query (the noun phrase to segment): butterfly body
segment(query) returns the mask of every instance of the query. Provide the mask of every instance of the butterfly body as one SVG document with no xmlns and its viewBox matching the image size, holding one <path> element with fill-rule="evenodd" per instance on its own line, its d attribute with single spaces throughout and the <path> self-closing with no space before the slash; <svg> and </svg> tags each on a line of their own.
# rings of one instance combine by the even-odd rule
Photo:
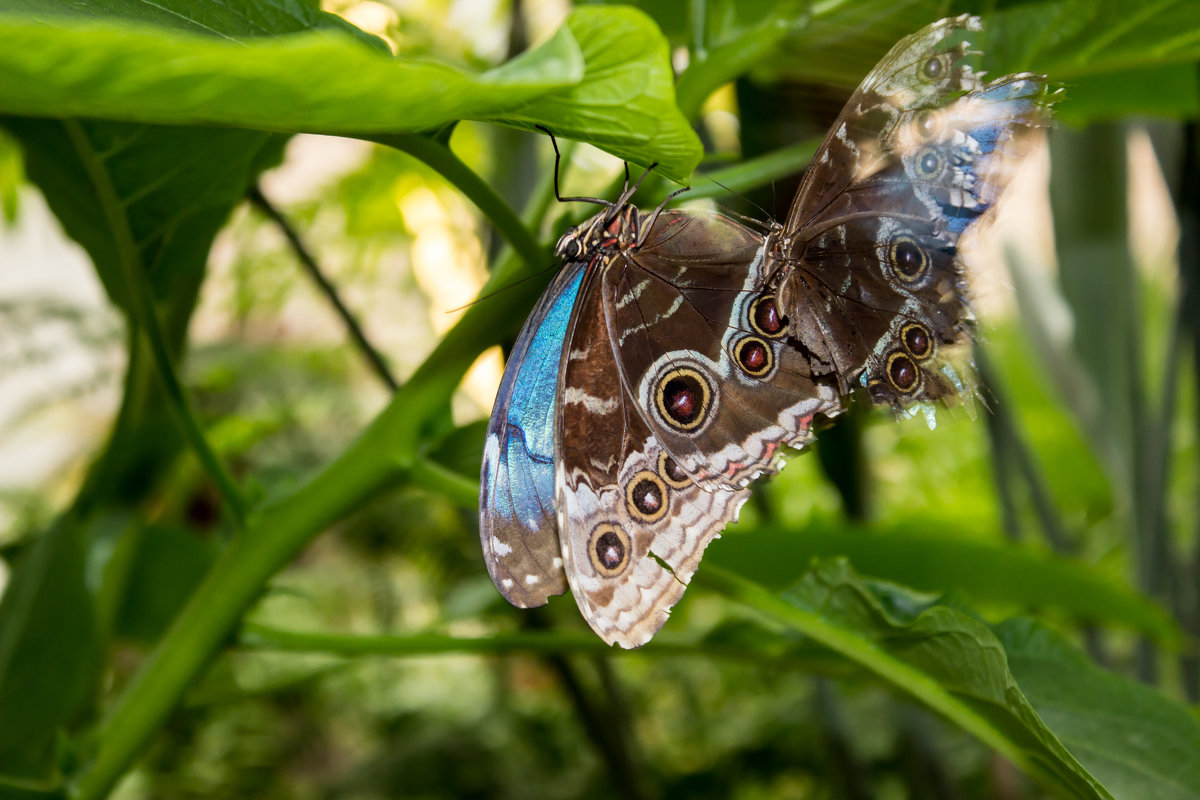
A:
<svg viewBox="0 0 1200 800">
<path fill-rule="evenodd" d="M 706 546 L 737 514 L 754 480 L 781 469 L 786 451 L 809 444 L 815 419 L 838 415 L 849 395 L 861 386 L 874 402 L 895 405 L 954 396 L 964 382 L 943 356 L 964 340 L 970 321 L 957 254 L 957 237 L 995 202 L 1020 143 L 1044 119 L 1045 81 L 1030 75 L 1011 76 L 983 85 L 963 61 L 967 45 L 947 41 L 978 22 L 962 16 L 935 24 L 898 44 L 856 91 L 817 152 L 785 223 L 760 233 L 722 214 L 674 210 L 643 214 L 623 197 L 561 238 L 556 251 L 566 264 L 531 315 L 510 357 L 489 428 L 481 479 L 481 537 L 488 568 L 500 591 L 517 606 L 539 605 L 569 585 L 586 620 L 605 641 L 631 648 L 649 641 L 684 591 Z"/>
</svg>

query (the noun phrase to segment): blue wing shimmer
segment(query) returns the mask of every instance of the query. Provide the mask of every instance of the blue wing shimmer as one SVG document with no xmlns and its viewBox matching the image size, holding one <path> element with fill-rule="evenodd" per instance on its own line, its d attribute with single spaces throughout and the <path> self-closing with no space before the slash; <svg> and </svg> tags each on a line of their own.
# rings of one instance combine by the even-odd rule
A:
<svg viewBox="0 0 1200 800">
<path fill-rule="evenodd" d="M 584 262 L 569 263 L 546 290 L 526 322 L 511 353 L 488 426 L 481 476 L 480 534 L 486 565 L 496 586 L 507 599 L 519 608 L 543 605 L 549 596 L 563 593 L 567 586 L 562 564 L 554 505 L 555 487 L 555 420 L 559 377 L 564 341 L 585 271 Z"/>
<path fill-rule="evenodd" d="M 953 159 L 976 183 L 973 193 L 978 201 L 971 207 L 944 201 L 940 204 L 948 229 L 955 234 L 963 233 L 972 222 L 990 209 L 998 193 L 1008 184 L 1015 162 L 1011 139 L 1026 126 L 1035 126 L 1044 114 L 1044 108 L 1050 96 L 1042 77 L 1029 75 L 1012 75 L 998 80 L 970 92 L 950 107 L 951 113 L 960 108 L 963 119 L 954 122 L 966 135 L 965 143 L 958 143 Z"/>
</svg>

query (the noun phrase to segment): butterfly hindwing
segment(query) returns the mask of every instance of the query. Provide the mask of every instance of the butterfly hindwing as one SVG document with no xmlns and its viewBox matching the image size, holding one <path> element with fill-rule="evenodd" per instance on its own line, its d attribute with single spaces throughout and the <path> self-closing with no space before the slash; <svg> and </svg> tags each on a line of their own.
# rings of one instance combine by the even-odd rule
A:
<svg viewBox="0 0 1200 800">
<path fill-rule="evenodd" d="M 661 215 L 640 246 L 606 272 L 603 290 L 623 384 L 649 428 L 682 470 L 703 486 L 742 488 L 761 473 L 780 467 L 782 446 L 801 447 L 809 441 L 812 418 L 818 413 L 834 414 L 835 393 L 813 380 L 808 363 L 788 335 L 785 320 L 779 315 L 773 289 L 766 282 L 763 237 L 723 215 L 671 210 Z"/>
<path fill-rule="evenodd" d="M 604 641 L 632 648 L 645 643 L 665 623 L 669 610 L 682 594 L 706 546 L 735 515 L 749 494 L 747 490 L 704 491 L 680 470 L 644 422 L 633 395 L 623 390 L 614 339 L 610 337 L 603 291 L 589 291 L 583 299 L 563 370 L 563 401 L 559 408 L 558 517 L 563 561 L 573 593 L 585 619 Z"/>
</svg>

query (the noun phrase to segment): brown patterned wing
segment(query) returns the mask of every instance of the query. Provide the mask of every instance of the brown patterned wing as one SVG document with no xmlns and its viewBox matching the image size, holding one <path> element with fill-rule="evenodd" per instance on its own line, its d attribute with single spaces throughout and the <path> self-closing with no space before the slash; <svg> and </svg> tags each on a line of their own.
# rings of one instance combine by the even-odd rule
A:
<svg viewBox="0 0 1200 800">
<path fill-rule="evenodd" d="M 584 618 L 603 640 L 629 649 L 646 643 L 665 622 L 671 608 L 682 595 L 706 547 L 737 514 L 749 490 L 704 491 L 679 470 L 644 423 L 629 393 L 620 390 L 621 380 L 611 348 L 605 354 L 578 347 L 566 366 L 566 393 L 560 411 L 561 429 L 557 501 L 563 562 L 573 594 Z M 588 341 L 599 347 L 610 347 L 600 291 L 586 297 L 573 342 Z"/>
<path fill-rule="evenodd" d="M 680 468 L 704 487 L 744 488 L 762 472 L 776 471 L 782 462 L 781 447 L 802 447 L 811 440 L 810 422 L 817 413 L 831 416 L 839 411 L 835 392 L 827 382 L 815 381 L 807 358 L 788 334 L 786 322 L 779 314 L 774 289 L 768 284 L 762 237 L 726 216 L 712 213 L 674 211 L 663 213 L 640 247 L 629 258 L 606 271 L 604 290 L 610 329 L 614 332 L 621 379 L 646 424 Z"/>
<path fill-rule="evenodd" d="M 788 314 L 790 330 L 807 352 L 814 374 L 834 376 L 842 393 L 864 385 L 875 402 L 901 405 L 912 401 L 954 397 L 963 390 L 963 378 L 945 356 L 954 345 L 964 342 L 970 321 L 957 249 L 959 236 L 994 204 L 1022 155 L 1032 146 L 1034 132 L 1046 123 L 1053 98 L 1040 75 L 1011 75 L 983 85 L 966 62 L 967 46 L 961 35 L 979 29 L 978 19 L 964 16 L 941 21 L 901 41 L 864 80 L 828 134 L 801 186 L 783 230 L 770 245 L 773 272 L 778 275 L 780 306 Z"/>
<path fill-rule="evenodd" d="M 582 294 L 564 365 L 559 413 L 557 508 L 564 567 L 579 607 L 593 629 L 607 642 L 633 648 L 645 643 L 662 625 L 696 569 L 707 544 L 735 517 L 748 495 L 747 483 L 780 467 L 782 445 L 800 446 L 809 441 L 813 415 L 837 411 L 837 398 L 831 387 L 814 383 L 806 372 L 786 372 L 783 366 L 808 368 L 797 353 L 785 356 L 786 325 L 773 311 L 771 291 L 758 286 L 763 269 L 762 238 L 726 217 L 676 212 L 663 213 L 639 249 L 617 254 L 599 268 Z M 738 357 L 758 374 L 738 377 L 735 364 Z"/>
</svg>

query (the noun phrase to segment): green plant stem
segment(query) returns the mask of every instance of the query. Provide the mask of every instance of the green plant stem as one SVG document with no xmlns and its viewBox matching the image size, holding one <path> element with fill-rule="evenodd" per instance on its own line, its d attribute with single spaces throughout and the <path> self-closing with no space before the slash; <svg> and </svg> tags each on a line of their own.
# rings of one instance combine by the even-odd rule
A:
<svg viewBox="0 0 1200 800">
<path fill-rule="evenodd" d="M 112 232 L 126 291 L 125 300 L 131 323 L 149 349 L 166 398 L 182 434 L 220 494 L 239 527 L 244 527 L 247 514 L 247 504 L 233 478 L 207 441 L 185 391 L 175 372 L 172 357 L 167 346 L 140 253 L 122 209 L 123 205 L 103 166 L 102 161 L 79 121 L 65 118 L 63 125 L 80 157 L 105 214 L 107 225 Z"/>
<path fill-rule="evenodd" d="M 546 252 L 530 229 L 496 191 L 461 161 L 447 146 L 429 137 L 414 134 L 363 136 L 369 140 L 410 154 L 435 170 L 478 207 L 518 255 L 530 266 L 536 268 L 546 260 Z"/>
<path fill-rule="evenodd" d="M 704 583 L 726 597 L 774 617 L 835 652 L 840 654 L 944 717 L 988 746 L 1047 786 L 1063 786 L 1057 777 L 1028 755 L 988 719 L 971 708 L 924 673 L 895 658 L 869 641 L 843 628 L 828 623 L 817 614 L 798 608 L 758 585 L 714 565 L 706 565 L 701 574 Z"/>
<path fill-rule="evenodd" d="M 335 285 L 327 278 L 309 249 L 294 227 L 278 208 L 264 196 L 258 186 L 253 186 L 247 194 L 250 203 L 269 219 L 279 228 L 306 272 L 339 316 L 352 340 L 381 381 L 393 392 L 399 388 L 399 384 L 380 352 L 370 342 L 355 317 L 343 301 Z"/>
</svg>

